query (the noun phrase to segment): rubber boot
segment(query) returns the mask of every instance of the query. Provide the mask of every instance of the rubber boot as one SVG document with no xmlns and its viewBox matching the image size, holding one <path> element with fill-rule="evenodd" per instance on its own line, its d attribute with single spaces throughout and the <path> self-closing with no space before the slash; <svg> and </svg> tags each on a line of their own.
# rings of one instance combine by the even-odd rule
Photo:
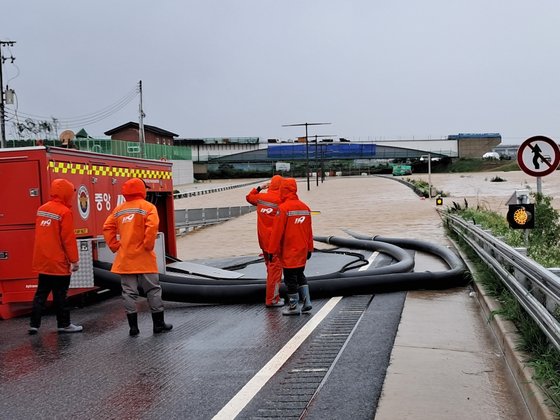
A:
<svg viewBox="0 0 560 420">
<path fill-rule="evenodd" d="M 166 324 L 164 321 L 164 312 L 162 311 L 163 312 L 158 312 L 152 313 L 153 327 L 153 332 L 157 334 L 158 333 L 170 331 L 173 327 L 172 324 Z"/>
<path fill-rule="evenodd" d="M 136 336 L 139 334 L 138 321 L 137 313 L 127 313 L 127 317 L 129 326 L 130 327 L 129 334 L 131 336 Z"/>
<path fill-rule="evenodd" d="M 299 298 L 302 303 L 302 307 L 301 312 L 304 313 L 311 311 L 312 307 L 309 290 L 309 286 L 307 285 L 303 285 L 305 286 L 300 286 L 298 289 Z"/>
<path fill-rule="evenodd" d="M 300 315 L 300 309 L 298 303 L 298 298 L 299 298 L 298 294 L 290 294 L 288 295 L 289 301 L 288 306 L 287 308 L 283 310 L 282 314 L 285 315 Z"/>
</svg>

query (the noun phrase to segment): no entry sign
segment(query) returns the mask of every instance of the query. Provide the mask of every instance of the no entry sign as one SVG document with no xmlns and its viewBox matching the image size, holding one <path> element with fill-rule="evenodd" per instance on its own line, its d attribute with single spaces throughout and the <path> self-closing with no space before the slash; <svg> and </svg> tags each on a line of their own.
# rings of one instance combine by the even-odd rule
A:
<svg viewBox="0 0 560 420">
<path fill-rule="evenodd" d="M 556 142 L 549 138 L 544 136 L 533 136 L 522 143 L 518 150 L 517 154 L 518 164 L 523 171 L 529 175 L 537 177 L 541 177 L 549 174 L 556 170 L 560 162 L 560 149 Z"/>
</svg>

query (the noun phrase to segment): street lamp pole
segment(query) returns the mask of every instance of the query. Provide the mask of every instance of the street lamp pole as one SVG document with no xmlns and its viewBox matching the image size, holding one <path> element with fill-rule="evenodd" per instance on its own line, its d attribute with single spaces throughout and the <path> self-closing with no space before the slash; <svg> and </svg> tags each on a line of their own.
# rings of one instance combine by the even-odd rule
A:
<svg viewBox="0 0 560 420">
<path fill-rule="evenodd" d="M 311 190 L 310 189 L 309 168 L 309 156 L 308 137 L 308 123 L 305 123 L 305 134 L 306 154 L 306 171 L 307 191 Z"/>
<path fill-rule="evenodd" d="M 308 126 L 317 125 L 328 125 L 332 123 L 310 123 L 306 122 L 306 123 L 291 124 L 283 125 L 283 127 L 296 126 L 305 126 L 305 135 L 306 157 L 306 163 L 305 167 L 306 173 L 307 188 L 308 192 L 310 190 L 309 167 L 309 158 L 308 135 Z"/>
<path fill-rule="evenodd" d="M 316 186 L 320 185 L 319 184 L 319 158 L 320 160 L 321 166 L 321 177 L 323 181 L 322 156 L 321 159 L 319 157 L 318 144 L 318 138 L 335 137 L 335 135 L 314 135 L 315 139 L 315 154 L 314 161 L 315 161 L 314 165 L 316 172 Z M 322 146 L 321 148 L 321 155 L 322 153 Z"/>
<path fill-rule="evenodd" d="M 316 184 L 317 188 L 319 184 L 319 176 L 318 157 L 318 137 L 319 136 L 315 135 L 315 164 L 316 180 Z"/>
</svg>

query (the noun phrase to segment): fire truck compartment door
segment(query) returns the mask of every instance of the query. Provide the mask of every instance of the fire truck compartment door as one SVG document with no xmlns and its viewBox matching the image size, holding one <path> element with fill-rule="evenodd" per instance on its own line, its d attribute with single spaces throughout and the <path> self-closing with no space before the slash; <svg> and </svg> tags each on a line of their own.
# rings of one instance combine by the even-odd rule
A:
<svg viewBox="0 0 560 420">
<path fill-rule="evenodd" d="M 35 276 L 32 271 L 31 267 L 34 239 L 34 229 L 14 229 L 12 230 L 4 230 L 0 231 L 0 279 L 22 279 L 31 278 Z"/>
<path fill-rule="evenodd" d="M 2 184 L 0 198 L 0 226 L 34 224 L 37 209 L 41 203 L 40 190 L 39 167 L 38 161 L 22 161 L 18 162 L 4 162 L 0 163 L 0 179 L 2 179 Z"/>
</svg>

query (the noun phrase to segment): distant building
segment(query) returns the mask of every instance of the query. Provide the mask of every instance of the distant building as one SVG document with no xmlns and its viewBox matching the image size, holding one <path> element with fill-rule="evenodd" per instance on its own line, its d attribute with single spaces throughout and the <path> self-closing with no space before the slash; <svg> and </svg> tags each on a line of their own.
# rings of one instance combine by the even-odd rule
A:
<svg viewBox="0 0 560 420">
<path fill-rule="evenodd" d="M 178 146 L 186 146 L 191 147 L 192 153 L 192 158 L 194 163 L 208 162 L 209 160 L 242 152 L 257 150 L 262 147 L 260 147 L 259 137 L 230 137 L 226 138 L 183 138 L 175 139 L 174 144 Z"/>
<path fill-rule="evenodd" d="M 261 146 L 259 137 L 229 137 L 227 138 L 181 138 L 174 141 L 175 146 L 184 146 L 191 147 L 193 164 L 194 176 L 198 179 L 206 179 L 208 176 L 208 161 L 231 155 L 258 150 L 266 147 L 266 144 Z"/>
<path fill-rule="evenodd" d="M 492 150 L 497 153 L 502 157 L 510 158 L 513 159 L 517 159 L 517 153 L 520 146 L 521 145 L 499 145 Z"/>
<path fill-rule="evenodd" d="M 496 147 L 501 144 L 501 135 L 498 133 L 461 133 L 454 135 L 449 135 L 448 140 L 456 140 L 457 142 L 458 158 L 479 158 Z"/>
<path fill-rule="evenodd" d="M 152 144 L 174 145 L 174 138 L 178 136 L 178 134 L 150 125 L 144 125 L 145 143 Z M 129 122 L 105 132 L 104 134 L 111 137 L 112 140 L 128 141 L 133 142 L 139 142 L 139 124 L 134 122 Z"/>
</svg>

